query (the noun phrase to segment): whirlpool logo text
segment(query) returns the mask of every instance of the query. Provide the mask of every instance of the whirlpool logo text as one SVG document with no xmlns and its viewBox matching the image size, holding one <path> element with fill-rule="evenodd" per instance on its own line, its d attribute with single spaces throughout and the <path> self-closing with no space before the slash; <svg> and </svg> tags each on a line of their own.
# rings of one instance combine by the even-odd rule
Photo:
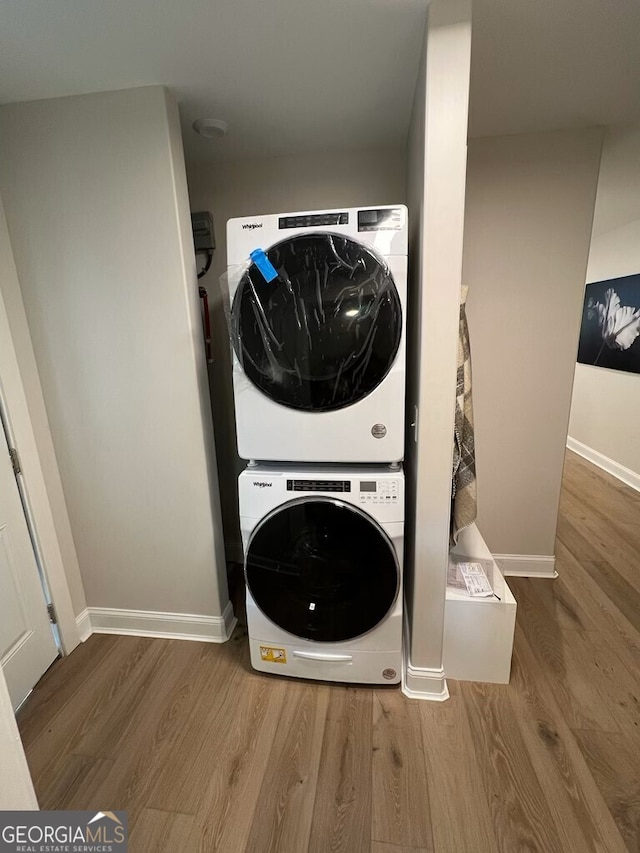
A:
<svg viewBox="0 0 640 853">
<path fill-rule="evenodd" d="M 263 227 L 262 223 L 247 223 L 242 225 L 243 230 L 251 230 L 258 229 Z"/>
<path fill-rule="evenodd" d="M 268 487 L 272 487 L 273 483 L 268 481 L 254 481 L 253 484 L 256 487 L 263 488 Z"/>
</svg>

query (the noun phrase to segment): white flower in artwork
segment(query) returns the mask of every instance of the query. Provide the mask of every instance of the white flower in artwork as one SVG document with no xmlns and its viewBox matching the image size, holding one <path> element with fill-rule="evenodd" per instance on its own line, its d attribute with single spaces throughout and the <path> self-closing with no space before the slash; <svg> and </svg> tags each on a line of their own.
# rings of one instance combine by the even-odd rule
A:
<svg viewBox="0 0 640 853">
<path fill-rule="evenodd" d="M 587 315 L 589 319 L 597 317 L 602 339 L 602 345 L 594 364 L 596 363 L 605 345 L 610 349 L 623 351 L 629 349 L 640 334 L 640 310 L 630 306 L 622 306 L 618 294 L 610 287 L 605 293 L 604 303 L 589 299 Z"/>
</svg>

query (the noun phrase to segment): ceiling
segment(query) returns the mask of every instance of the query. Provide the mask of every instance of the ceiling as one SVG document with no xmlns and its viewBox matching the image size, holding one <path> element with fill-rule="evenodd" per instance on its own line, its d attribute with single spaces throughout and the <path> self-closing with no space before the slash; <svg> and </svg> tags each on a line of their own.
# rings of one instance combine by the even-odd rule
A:
<svg viewBox="0 0 640 853">
<path fill-rule="evenodd" d="M 262 156 L 318 150 L 388 147 L 404 145 L 424 33 L 427 0 L 0 0 L 0 103 L 162 83 L 171 88 L 180 103 L 187 159 Z M 229 137 L 214 142 L 200 138 L 189 128 L 195 117 L 221 118 L 229 123 Z"/>
<path fill-rule="evenodd" d="M 4 103 L 155 84 L 168 85 L 180 102 L 187 159 L 191 162 L 327 150 L 401 146 L 405 143 L 423 35 L 428 0 L 125 0 L 0 0 L 0 103 Z M 640 0 L 475 0 L 469 134 L 479 136 L 640 120 Z M 227 138 L 210 141 L 199 138 L 190 129 L 195 117 L 224 118 L 231 128 Z"/>
</svg>

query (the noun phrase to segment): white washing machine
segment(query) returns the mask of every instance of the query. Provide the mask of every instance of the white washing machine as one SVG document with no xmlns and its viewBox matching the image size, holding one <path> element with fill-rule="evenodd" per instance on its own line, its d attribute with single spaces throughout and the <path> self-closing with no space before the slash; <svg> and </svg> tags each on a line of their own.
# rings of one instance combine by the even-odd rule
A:
<svg viewBox="0 0 640 853">
<path fill-rule="evenodd" d="M 239 476 L 239 500 L 245 563 L 247 618 L 252 667 L 273 674 L 354 683 L 396 683 L 400 681 L 402 654 L 402 574 L 404 523 L 404 477 L 400 471 L 364 466 L 346 469 L 324 466 L 302 466 L 286 468 L 261 465 L 247 469 Z"/>
<path fill-rule="evenodd" d="M 310 462 L 386 463 L 402 460 L 404 447 L 405 363 L 405 325 L 407 282 L 407 208 L 401 205 L 245 217 L 228 221 L 227 244 L 231 336 L 234 350 L 233 378 L 239 455 L 244 459 Z"/>
</svg>

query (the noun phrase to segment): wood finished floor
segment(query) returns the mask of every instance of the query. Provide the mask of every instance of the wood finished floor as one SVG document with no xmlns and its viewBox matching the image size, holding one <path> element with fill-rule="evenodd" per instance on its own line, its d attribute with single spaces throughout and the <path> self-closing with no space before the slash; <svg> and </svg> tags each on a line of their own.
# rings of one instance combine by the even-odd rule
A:
<svg viewBox="0 0 640 853">
<path fill-rule="evenodd" d="M 96 635 L 48 671 L 19 715 L 19 723 L 41 808 L 128 809 L 133 853 L 208 851 L 262 853 L 495 853 L 622 853 L 640 849 L 640 495 L 570 453 L 565 470 L 557 548 L 558 580 L 510 580 L 519 607 L 511 685 L 503 686 L 450 682 L 451 700 L 443 705 L 407 700 L 396 688 L 368 689 L 277 679 L 251 671 L 243 629 L 226 645 Z"/>
</svg>

